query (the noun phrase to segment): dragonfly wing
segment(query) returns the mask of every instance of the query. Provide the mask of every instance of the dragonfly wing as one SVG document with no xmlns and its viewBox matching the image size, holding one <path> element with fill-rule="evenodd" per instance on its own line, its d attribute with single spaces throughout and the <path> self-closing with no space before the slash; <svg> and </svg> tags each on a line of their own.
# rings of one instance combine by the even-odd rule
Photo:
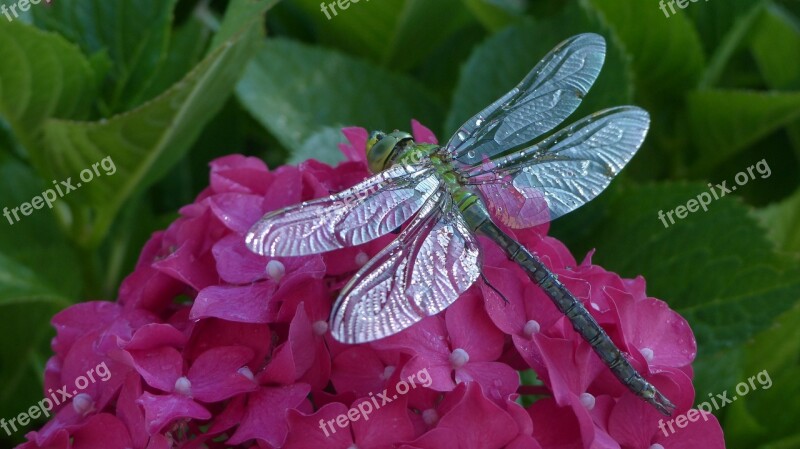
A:
<svg viewBox="0 0 800 449">
<path fill-rule="evenodd" d="M 252 227 L 246 238 L 247 247 L 258 254 L 270 256 L 298 256 L 319 253 L 367 242 L 395 230 L 412 217 L 438 188 L 439 181 L 433 170 L 426 166 L 396 165 L 350 188 L 334 195 L 281 209 L 267 214 Z"/>
<path fill-rule="evenodd" d="M 490 158 L 529 142 L 553 129 L 575 111 L 597 78 L 604 62 L 606 49 L 603 37 L 590 33 L 576 36 L 564 41 L 554 49 L 512 90 L 466 122 L 446 145 L 445 149 L 452 158 L 463 164 L 471 166 L 481 163 L 485 156 Z"/>
<path fill-rule="evenodd" d="M 579 207 L 594 198 L 603 191 L 631 159 L 643 142 L 649 127 L 649 113 L 639 108 L 627 106 L 598 112 L 556 133 L 539 143 L 513 154 L 489 161 L 480 172 L 474 170 L 468 182 L 475 184 L 482 193 L 491 212 L 508 226 L 515 228 L 523 228 L 537 225 L 557 218 Z"/>
<path fill-rule="evenodd" d="M 392 335 L 405 329 L 426 317 L 444 310 L 475 282 L 480 272 L 480 249 L 476 238 L 446 192 L 440 191 L 425 204 L 406 230 L 394 241 L 365 265 L 344 288 L 332 311 L 331 327 L 334 338 L 343 343 L 364 343 Z"/>
</svg>

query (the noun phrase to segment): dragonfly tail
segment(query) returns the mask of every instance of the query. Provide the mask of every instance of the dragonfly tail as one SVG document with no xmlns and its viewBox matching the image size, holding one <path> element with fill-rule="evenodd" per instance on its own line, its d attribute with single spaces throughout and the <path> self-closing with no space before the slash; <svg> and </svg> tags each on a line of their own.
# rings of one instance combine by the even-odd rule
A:
<svg viewBox="0 0 800 449">
<path fill-rule="evenodd" d="M 550 298 L 559 310 L 569 318 L 575 330 L 589 343 L 600 358 L 620 381 L 632 392 L 653 406 L 664 415 L 671 416 L 676 407 L 637 371 L 581 302 L 558 280 L 556 275 L 547 268 L 542 261 L 493 223 L 479 205 L 462 211 L 466 220 L 475 231 L 488 237 L 502 247 L 510 259 L 519 264 L 526 272 L 530 279 L 536 283 Z"/>
</svg>

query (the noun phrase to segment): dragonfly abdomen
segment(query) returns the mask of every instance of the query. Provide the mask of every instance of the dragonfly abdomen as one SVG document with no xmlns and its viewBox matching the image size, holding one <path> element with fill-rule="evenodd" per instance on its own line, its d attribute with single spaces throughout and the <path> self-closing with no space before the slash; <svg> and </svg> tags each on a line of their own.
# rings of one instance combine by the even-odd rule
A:
<svg viewBox="0 0 800 449">
<path fill-rule="evenodd" d="M 526 248 L 499 228 L 491 219 L 481 201 L 474 201 L 461 210 L 466 222 L 475 232 L 488 237 L 504 249 L 509 258 L 523 268 L 529 278 L 543 290 L 561 312 L 567 316 L 576 331 L 589 343 L 600 358 L 621 382 L 632 392 L 654 406 L 663 413 L 669 416 L 674 409 L 674 405 L 665 397 L 636 370 L 580 301 L 570 292 L 544 264 L 543 262 Z"/>
</svg>

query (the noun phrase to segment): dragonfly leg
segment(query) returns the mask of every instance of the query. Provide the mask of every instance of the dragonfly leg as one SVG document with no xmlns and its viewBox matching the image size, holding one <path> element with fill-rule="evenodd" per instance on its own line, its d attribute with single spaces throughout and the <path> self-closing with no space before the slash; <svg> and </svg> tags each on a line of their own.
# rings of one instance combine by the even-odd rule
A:
<svg viewBox="0 0 800 449">
<path fill-rule="evenodd" d="M 592 347 L 595 352 L 619 380 L 623 384 L 632 392 L 653 406 L 662 413 L 669 416 L 674 412 L 675 406 L 637 371 L 583 305 L 556 277 L 544 264 L 541 260 L 512 238 L 506 234 L 489 219 L 485 219 L 476 213 L 468 210 L 463 214 L 476 231 L 492 239 L 502 247 L 510 258 L 521 266 L 532 280 L 549 296 L 559 310 L 569 318 L 574 328 Z"/>
<path fill-rule="evenodd" d="M 503 299 L 506 304 L 509 304 L 509 302 L 505 295 L 489 282 L 488 278 L 481 271 L 480 275 L 484 282 L 488 286 L 493 290 Z"/>
</svg>

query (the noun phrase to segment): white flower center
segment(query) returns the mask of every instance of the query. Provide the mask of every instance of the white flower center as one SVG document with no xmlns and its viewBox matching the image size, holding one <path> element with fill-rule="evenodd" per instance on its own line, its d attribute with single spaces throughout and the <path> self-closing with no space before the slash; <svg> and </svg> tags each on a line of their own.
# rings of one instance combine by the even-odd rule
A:
<svg viewBox="0 0 800 449">
<path fill-rule="evenodd" d="M 580 396 L 580 401 L 584 407 L 588 410 L 592 410 L 595 406 L 596 402 L 596 397 L 589 393 L 582 393 Z"/>
<path fill-rule="evenodd" d="M 451 354 L 449 358 L 452 367 L 455 369 L 459 368 L 465 365 L 469 360 L 469 354 L 465 350 L 461 348 L 456 348 Z"/>
<path fill-rule="evenodd" d="M 191 382 L 187 377 L 183 376 L 176 380 L 175 386 L 174 388 L 174 392 L 185 396 L 191 396 L 191 386 L 192 388 Z"/>
<path fill-rule="evenodd" d="M 531 338 L 535 334 L 540 332 L 541 328 L 540 324 L 535 320 L 529 320 L 524 326 L 523 332 L 526 337 Z"/>
<path fill-rule="evenodd" d="M 286 269 L 283 263 L 277 260 L 271 260 L 267 263 L 266 270 L 267 275 L 272 281 L 278 282 L 284 277 Z"/>
<path fill-rule="evenodd" d="M 645 347 L 640 350 L 640 352 L 649 364 L 652 361 L 654 357 L 654 351 L 650 348 Z"/>
<path fill-rule="evenodd" d="M 438 412 L 434 409 L 427 409 L 422 412 L 422 418 L 426 425 L 431 426 L 435 425 L 439 421 L 439 417 Z"/>
<path fill-rule="evenodd" d="M 85 393 L 80 393 L 73 398 L 73 409 L 81 416 L 85 416 L 93 411 L 94 411 L 94 401 L 90 395 Z"/>
<path fill-rule="evenodd" d="M 362 266 L 366 264 L 369 260 L 369 256 L 365 253 L 363 252 L 359 252 L 356 256 L 355 261 L 357 265 Z"/>
<path fill-rule="evenodd" d="M 249 367 L 245 366 L 238 370 L 238 373 L 244 377 L 252 381 L 254 381 L 254 375 L 252 371 Z"/>
<path fill-rule="evenodd" d="M 313 323 L 312 328 L 315 335 L 320 336 L 324 335 L 328 332 L 329 326 L 327 322 L 323 320 L 320 320 Z"/>
</svg>

